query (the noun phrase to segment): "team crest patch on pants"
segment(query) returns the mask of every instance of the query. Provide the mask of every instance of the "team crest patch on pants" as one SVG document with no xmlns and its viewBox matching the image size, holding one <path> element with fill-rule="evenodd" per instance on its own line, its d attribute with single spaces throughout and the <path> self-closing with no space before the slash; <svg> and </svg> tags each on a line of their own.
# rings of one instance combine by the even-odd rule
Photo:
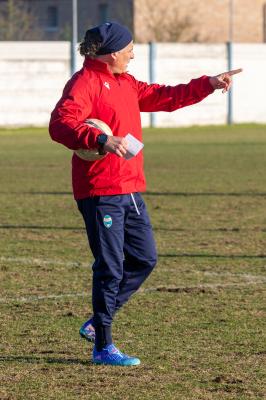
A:
<svg viewBox="0 0 266 400">
<path fill-rule="evenodd" d="M 109 229 L 112 225 L 112 219 L 110 215 L 105 215 L 103 219 L 104 226 Z"/>
</svg>

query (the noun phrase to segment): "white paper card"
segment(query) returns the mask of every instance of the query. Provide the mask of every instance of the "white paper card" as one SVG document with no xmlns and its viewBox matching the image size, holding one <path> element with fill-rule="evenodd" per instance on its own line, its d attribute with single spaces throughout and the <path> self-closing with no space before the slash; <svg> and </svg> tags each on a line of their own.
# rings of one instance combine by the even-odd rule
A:
<svg viewBox="0 0 266 400">
<path fill-rule="evenodd" d="M 127 152 L 124 157 L 124 158 L 128 160 L 137 155 L 139 152 L 144 146 L 144 144 L 142 143 L 132 135 L 129 132 L 125 137 L 126 141 L 127 139 L 128 147 Z"/>
</svg>

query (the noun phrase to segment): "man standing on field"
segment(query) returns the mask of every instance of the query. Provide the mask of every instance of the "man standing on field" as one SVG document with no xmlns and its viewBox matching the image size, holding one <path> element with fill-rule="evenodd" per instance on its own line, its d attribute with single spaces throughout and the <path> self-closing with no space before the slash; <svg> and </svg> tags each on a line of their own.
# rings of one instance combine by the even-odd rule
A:
<svg viewBox="0 0 266 400">
<path fill-rule="evenodd" d="M 109 22 L 88 30 L 79 48 L 81 55 L 85 57 L 83 68 L 71 77 L 65 87 L 62 96 L 52 113 L 49 129 L 52 139 L 74 150 L 81 149 L 98 149 L 107 156 L 97 161 L 85 161 L 74 154 L 72 160 L 72 179 L 74 196 L 85 223 L 90 247 L 95 259 L 93 266 L 93 285 L 92 294 L 93 314 L 80 329 L 81 336 L 95 343 L 92 355 L 93 363 L 124 366 L 138 365 L 140 360 L 120 352 L 112 342 L 111 326 L 115 314 L 141 285 L 151 272 L 156 264 L 157 256 L 152 229 L 146 207 L 140 193 L 146 191 L 142 151 L 129 160 L 124 158 L 128 144 L 125 137 L 129 132 L 142 143 L 142 136 L 140 112 L 171 111 L 196 103 L 202 100 L 216 89 L 228 90 L 231 85 L 231 76 L 241 70 L 227 72 L 214 77 L 204 76 L 176 86 L 149 84 L 139 81 L 127 72 L 128 64 L 134 57 L 132 35 L 126 27 L 114 22 Z M 88 118 L 100 119 L 110 126 L 114 136 L 107 136 L 95 127 L 88 126 L 85 122 Z"/>
</svg>

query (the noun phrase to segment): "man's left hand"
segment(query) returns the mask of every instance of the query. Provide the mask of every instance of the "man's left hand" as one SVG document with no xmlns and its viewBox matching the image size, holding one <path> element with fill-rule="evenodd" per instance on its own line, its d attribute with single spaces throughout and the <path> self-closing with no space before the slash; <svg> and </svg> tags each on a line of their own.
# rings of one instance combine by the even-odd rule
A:
<svg viewBox="0 0 266 400">
<path fill-rule="evenodd" d="M 225 72 L 216 76 L 210 77 L 209 80 L 214 90 L 219 89 L 223 89 L 222 93 L 223 93 L 227 92 L 230 88 L 232 84 L 232 76 L 241 72 L 242 72 L 242 68 L 238 69 Z"/>
</svg>

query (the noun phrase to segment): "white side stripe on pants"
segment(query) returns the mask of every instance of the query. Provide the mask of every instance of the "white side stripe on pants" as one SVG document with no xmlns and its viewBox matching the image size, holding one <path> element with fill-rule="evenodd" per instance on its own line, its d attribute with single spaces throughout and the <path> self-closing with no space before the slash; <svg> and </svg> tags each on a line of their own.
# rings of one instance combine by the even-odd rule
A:
<svg viewBox="0 0 266 400">
<path fill-rule="evenodd" d="M 135 207 L 137 214 L 140 215 L 140 213 L 135 200 L 133 193 L 131 193 L 131 197 Z"/>
</svg>

